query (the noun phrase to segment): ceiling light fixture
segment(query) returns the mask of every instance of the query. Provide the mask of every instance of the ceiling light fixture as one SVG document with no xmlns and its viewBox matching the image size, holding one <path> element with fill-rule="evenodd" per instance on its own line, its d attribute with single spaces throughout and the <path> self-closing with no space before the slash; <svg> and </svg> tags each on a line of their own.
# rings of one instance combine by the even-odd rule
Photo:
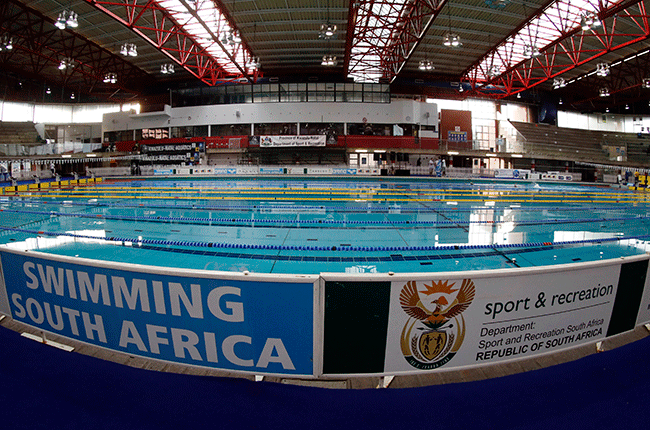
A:
<svg viewBox="0 0 650 430">
<path fill-rule="evenodd" d="M 257 70 L 259 69 L 261 64 L 260 63 L 259 57 L 250 57 L 248 65 L 249 69 L 253 70 Z"/>
<path fill-rule="evenodd" d="M 13 38 L 11 37 L 7 34 L 3 34 L 0 38 L 0 51 L 8 50 L 6 51 L 8 51 L 13 49 Z"/>
<path fill-rule="evenodd" d="M 493 9 L 502 9 L 506 7 L 507 5 L 511 3 L 511 1 L 509 0 L 484 0 L 485 5 Z"/>
<path fill-rule="evenodd" d="M 319 39 L 331 39 L 335 34 L 337 30 L 337 26 L 328 22 L 323 24 L 322 24 L 319 31 L 318 36 Z"/>
<path fill-rule="evenodd" d="M 610 68 L 609 64 L 602 62 L 597 64 L 596 73 L 599 77 L 604 77 L 608 76 L 610 72 Z"/>
<path fill-rule="evenodd" d="M 78 14 L 71 10 L 63 10 L 58 16 L 56 21 L 54 25 L 58 28 L 62 30 L 67 27 L 74 28 L 78 28 Z"/>
<path fill-rule="evenodd" d="M 650 88 L 650 78 L 643 78 L 642 83 L 642 87 L 646 89 Z"/>
<path fill-rule="evenodd" d="M 233 46 L 239 43 L 241 43 L 241 36 L 239 31 L 238 30 L 228 29 L 230 30 L 224 32 L 222 36 L 221 41 L 222 45 L 226 46 L 227 45 Z"/>
<path fill-rule="evenodd" d="M 115 84 L 117 81 L 117 74 L 113 72 L 109 72 L 104 75 L 103 83 L 108 83 Z"/>
<path fill-rule="evenodd" d="M 74 67 L 74 62 L 72 58 L 66 57 L 60 61 L 58 68 L 60 70 L 65 70 L 65 69 Z"/>
<path fill-rule="evenodd" d="M 335 34 L 337 30 L 337 26 L 330 23 L 330 9 L 329 0 L 328 0 L 327 5 L 327 18 L 326 22 L 321 25 L 318 35 L 318 38 L 328 40 L 332 38 Z"/>
<path fill-rule="evenodd" d="M 126 56 L 137 57 L 138 53 L 137 52 L 137 46 L 133 43 L 126 43 L 121 46 L 121 50 L 120 51 L 121 55 Z"/>
<path fill-rule="evenodd" d="M 255 72 L 253 71 L 259 70 L 261 66 L 261 62 L 259 57 L 255 56 L 253 56 L 251 51 L 250 56 L 248 61 L 248 65 L 249 70 Z M 253 34 L 251 42 L 254 43 L 256 38 L 256 31 L 257 23 L 255 23 L 254 26 Z"/>
<path fill-rule="evenodd" d="M 560 77 L 555 77 L 553 83 L 553 89 L 557 89 L 562 88 L 566 86 L 566 82 L 564 78 Z"/>
<path fill-rule="evenodd" d="M 242 40 L 241 37 L 239 30 L 234 29 L 236 30 L 231 30 L 231 39 L 234 45 L 235 44 L 241 43 Z"/>
<path fill-rule="evenodd" d="M 610 93 L 609 88 L 605 87 L 601 88 L 600 87 L 599 93 L 600 97 L 606 97 L 610 96 Z"/>
<path fill-rule="evenodd" d="M 501 73 L 501 69 L 500 67 L 495 65 L 496 66 L 492 66 L 488 71 L 488 75 L 490 78 L 494 78 L 500 75 Z"/>
<path fill-rule="evenodd" d="M 161 73 L 164 74 L 174 74 L 175 72 L 175 68 L 173 63 L 168 63 L 166 64 L 162 64 L 161 67 Z"/>
<path fill-rule="evenodd" d="M 582 14 L 580 22 L 581 27 L 583 31 L 586 31 L 593 28 L 600 27 L 601 23 L 597 15 L 591 12 L 587 12 Z"/>
<path fill-rule="evenodd" d="M 421 60 L 419 63 L 419 70 L 425 71 L 429 71 L 435 69 L 435 68 L 430 60 L 428 60 L 424 59 L 426 60 Z"/>
<path fill-rule="evenodd" d="M 329 67 L 336 66 L 337 64 L 337 57 L 332 55 L 324 55 L 322 59 L 321 65 Z"/>
<path fill-rule="evenodd" d="M 450 32 L 446 32 L 443 38 L 443 45 L 449 47 L 454 48 L 462 46 L 462 44 L 458 35 L 454 33 Z"/>
<path fill-rule="evenodd" d="M 537 57 L 541 55 L 541 53 L 537 47 L 532 44 L 525 44 L 523 50 L 523 54 L 525 58 L 529 59 Z"/>
</svg>

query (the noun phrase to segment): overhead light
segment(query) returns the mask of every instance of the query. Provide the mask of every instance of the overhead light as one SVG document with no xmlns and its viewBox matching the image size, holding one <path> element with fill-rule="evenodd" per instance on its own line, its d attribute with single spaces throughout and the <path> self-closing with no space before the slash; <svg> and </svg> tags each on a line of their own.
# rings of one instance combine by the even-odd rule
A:
<svg viewBox="0 0 650 430">
<path fill-rule="evenodd" d="M 602 25 L 597 15 L 591 12 L 587 12 L 582 14 L 580 24 L 583 31 L 586 31 L 592 28 L 599 27 Z"/>
<path fill-rule="evenodd" d="M 490 78 L 494 78 L 500 75 L 501 73 L 501 68 L 498 66 L 492 66 L 488 71 L 488 75 Z"/>
<path fill-rule="evenodd" d="M 625 106 L 626 111 L 627 110 L 629 110 L 629 106 L 627 103 Z"/>
<path fill-rule="evenodd" d="M 512 156 L 510 157 L 515 158 L 523 158 L 523 154 L 518 154 L 514 153 L 510 155 Z"/>
<path fill-rule="evenodd" d="M 235 30 L 231 30 L 232 34 L 232 42 L 236 44 L 241 43 L 242 40 L 241 37 L 239 30 L 233 29 Z"/>
<path fill-rule="evenodd" d="M 162 64 L 161 67 L 161 73 L 164 74 L 174 74 L 175 72 L 174 64 L 172 63 L 168 63 L 166 64 Z"/>
<path fill-rule="evenodd" d="M 48 95 L 52 93 L 50 92 L 52 92 L 50 87 L 48 86 L 46 89 L 46 94 L 48 94 Z"/>
<path fill-rule="evenodd" d="M 462 44 L 458 35 L 454 33 L 450 32 L 446 32 L 443 38 L 443 45 L 449 47 L 455 48 L 456 47 L 462 46 Z"/>
<path fill-rule="evenodd" d="M 58 16 L 56 21 L 54 25 L 58 28 L 62 30 L 67 27 L 74 28 L 78 28 L 78 14 L 71 10 L 63 10 Z"/>
<path fill-rule="evenodd" d="M 435 69 L 435 68 L 430 60 L 421 60 L 419 63 L 419 69 L 425 71 L 429 71 Z"/>
<path fill-rule="evenodd" d="M 642 83 L 642 87 L 648 89 L 646 88 L 650 88 L 650 78 L 643 78 Z"/>
<path fill-rule="evenodd" d="M 532 58 L 540 56 L 541 54 L 538 48 L 531 43 L 532 44 L 525 44 L 523 49 L 523 53 L 524 57 L 529 59 Z"/>
<path fill-rule="evenodd" d="M 321 65 L 330 67 L 338 65 L 337 64 L 337 57 L 332 55 L 324 55 L 322 59 Z"/>
<path fill-rule="evenodd" d="M 74 67 L 74 62 L 72 58 L 67 57 L 63 59 L 60 62 L 59 67 L 58 65 L 59 70 L 65 70 L 65 69 Z"/>
<path fill-rule="evenodd" d="M 109 72 L 111 73 L 106 73 L 104 76 L 103 82 L 105 83 L 109 83 L 114 84 L 117 82 L 117 74 L 113 72 Z"/>
<path fill-rule="evenodd" d="M 607 107 L 605 110 L 606 113 L 609 113 L 610 109 Z"/>
<path fill-rule="evenodd" d="M 602 62 L 597 64 L 596 70 L 596 74 L 601 77 L 605 77 L 609 75 L 610 71 L 610 66 L 608 63 Z"/>
<path fill-rule="evenodd" d="M 70 11 L 66 20 L 66 25 L 69 27 L 74 28 L 78 27 L 78 22 L 77 17 L 78 19 L 78 14 L 73 11 Z"/>
<path fill-rule="evenodd" d="M 124 43 L 121 47 L 120 51 L 121 55 L 126 56 L 136 57 L 138 55 L 137 50 L 137 46 L 133 43 Z"/>
<path fill-rule="evenodd" d="M 485 156 L 488 157 L 497 157 L 497 154 L 493 153 L 486 153 Z"/>
<path fill-rule="evenodd" d="M 561 97 L 559 100 L 559 104 L 562 105 L 563 103 L 563 101 Z"/>
<path fill-rule="evenodd" d="M 60 13 L 54 25 L 58 28 L 62 30 L 66 28 L 66 20 L 65 15 L 66 11 L 64 11 Z"/>
<path fill-rule="evenodd" d="M 491 8 L 496 9 L 502 9 L 506 6 L 512 1 L 508 0 L 484 0 L 485 5 Z"/>
<path fill-rule="evenodd" d="M 241 38 L 240 33 L 238 30 L 230 29 L 228 31 L 224 31 L 222 35 L 221 41 L 222 45 L 226 46 L 227 45 L 233 46 L 241 42 Z"/>
<path fill-rule="evenodd" d="M 251 57 L 248 64 L 249 69 L 253 70 L 257 70 L 260 68 L 261 64 L 259 58 L 260 57 Z"/>
<path fill-rule="evenodd" d="M 76 97 L 74 91 L 72 94 L 71 92 L 70 98 L 74 100 Z"/>
<path fill-rule="evenodd" d="M 520 99 L 521 99 L 521 93 L 519 93 L 521 92 L 517 93 L 517 98 Z"/>
<path fill-rule="evenodd" d="M 319 39 L 331 39 L 335 34 L 337 30 L 337 26 L 329 23 L 329 22 L 322 24 L 319 31 L 318 36 Z"/>
<path fill-rule="evenodd" d="M 553 89 L 557 89 L 565 87 L 566 85 L 565 79 L 561 77 L 555 77 L 553 83 Z"/>
<path fill-rule="evenodd" d="M 7 34 L 3 34 L 0 38 L 0 51 L 8 50 L 6 51 L 8 51 L 13 49 L 13 38 L 11 37 Z"/>
<path fill-rule="evenodd" d="M 459 155 L 459 152 L 455 151 L 448 151 L 447 154 L 450 155 Z"/>
<path fill-rule="evenodd" d="M 606 97 L 610 96 L 610 93 L 609 88 L 605 87 L 601 87 L 603 88 L 600 88 L 599 93 L 600 97 Z"/>
</svg>

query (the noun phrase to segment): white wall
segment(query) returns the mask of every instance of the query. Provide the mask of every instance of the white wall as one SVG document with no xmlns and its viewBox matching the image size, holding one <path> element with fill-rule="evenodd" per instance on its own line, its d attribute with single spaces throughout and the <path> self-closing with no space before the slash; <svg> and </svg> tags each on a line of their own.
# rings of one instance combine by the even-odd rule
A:
<svg viewBox="0 0 650 430">
<path fill-rule="evenodd" d="M 437 105 L 409 100 L 394 100 L 390 104 L 336 103 L 258 103 L 172 108 L 170 116 L 147 113 L 137 115 L 121 112 L 103 114 L 103 132 L 149 128 L 170 127 L 215 124 L 303 122 L 321 122 L 362 123 L 365 118 L 368 123 L 384 123 L 388 124 L 403 123 L 438 125 Z"/>
<path fill-rule="evenodd" d="M 558 126 L 561 127 L 582 129 L 586 130 L 601 131 L 626 132 L 632 133 L 632 117 L 626 117 L 626 116 L 601 113 L 595 114 L 584 114 L 573 112 L 558 111 Z M 629 122 L 629 125 L 625 125 Z"/>
</svg>

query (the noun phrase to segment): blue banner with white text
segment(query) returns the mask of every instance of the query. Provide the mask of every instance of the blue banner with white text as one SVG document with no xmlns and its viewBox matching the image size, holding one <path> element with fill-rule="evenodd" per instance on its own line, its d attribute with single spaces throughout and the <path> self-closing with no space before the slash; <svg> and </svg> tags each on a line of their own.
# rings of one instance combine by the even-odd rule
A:
<svg viewBox="0 0 650 430">
<path fill-rule="evenodd" d="M 314 282 L 278 282 L 234 280 L 140 272 L 71 263 L 19 253 L 1 251 L 0 255 L 11 316 L 16 320 L 39 329 L 120 352 L 177 363 L 262 374 L 313 375 L 313 308 Z"/>
</svg>

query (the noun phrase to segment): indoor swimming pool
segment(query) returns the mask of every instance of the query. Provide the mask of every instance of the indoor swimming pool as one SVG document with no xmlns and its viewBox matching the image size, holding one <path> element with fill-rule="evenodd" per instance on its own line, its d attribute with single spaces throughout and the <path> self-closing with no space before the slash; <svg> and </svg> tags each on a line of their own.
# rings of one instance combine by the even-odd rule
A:
<svg viewBox="0 0 650 430">
<path fill-rule="evenodd" d="M 6 247 L 90 259 L 199 270 L 280 274 L 442 272 L 540 266 L 591 261 L 645 253 L 650 232 L 649 194 L 620 189 L 573 184 L 452 180 L 424 178 L 318 178 L 257 177 L 216 179 L 113 179 L 85 186 L 37 189 L 2 195 L 0 203 L 0 242 Z"/>
</svg>

